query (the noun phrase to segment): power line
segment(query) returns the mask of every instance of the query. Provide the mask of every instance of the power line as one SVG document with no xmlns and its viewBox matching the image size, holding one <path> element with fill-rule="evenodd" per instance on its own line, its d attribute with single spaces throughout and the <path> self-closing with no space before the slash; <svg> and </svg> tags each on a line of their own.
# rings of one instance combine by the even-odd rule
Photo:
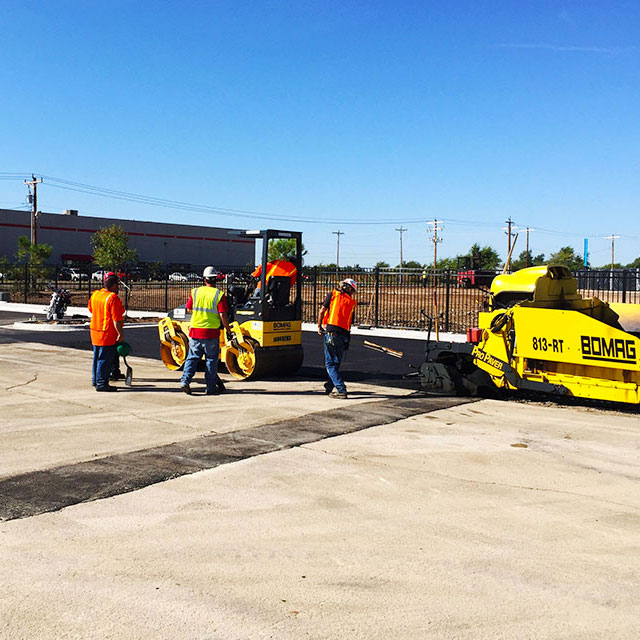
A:
<svg viewBox="0 0 640 640">
<path fill-rule="evenodd" d="M 45 175 L 48 186 L 109 198 L 168 208 L 205 213 L 213 213 L 235 217 L 245 217 L 268 220 L 276 220 L 301 223 L 328 224 L 338 222 L 345 224 L 355 225 L 388 224 L 388 220 L 378 221 L 369 219 L 365 221 L 338 219 L 333 219 L 325 217 L 315 217 L 293 216 L 289 214 L 281 214 L 240 209 L 234 209 L 172 200 L 100 187 L 61 179 Z M 423 220 L 419 218 L 402 220 L 405 223 L 417 223 Z"/>
</svg>

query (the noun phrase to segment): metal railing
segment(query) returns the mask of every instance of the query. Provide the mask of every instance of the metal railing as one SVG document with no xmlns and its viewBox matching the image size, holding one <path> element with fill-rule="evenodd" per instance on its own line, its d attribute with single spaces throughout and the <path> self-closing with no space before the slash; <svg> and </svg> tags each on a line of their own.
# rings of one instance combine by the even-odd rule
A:
<svg viewBox="0 0 640 640">
<path fill-rule="evenodd" d="M 425 329 L 429 318 L 437 318 L 440 331 L 459 333 L 477 324 L 479 312 L 486 308 L 488 300 L 488 287 L 492 274 L 483 271 L 483 279 L 473 283 L 456 271 L 445 270 L 435 271 L 384 269 L 367 269 L 330 271 L 315 267 L 304 267 L 302 276 L 303 322 L 315 322 L 319 308 L 328 293 L 344 278 L 353 278 L 358 283 L 356 324 L 365 326 Z M 10 301 L 48 305 L 52 287 L 59 286 L 70 290 L 73 306 L 85 306 L 91 293 L 102 286 L 102 276 L 94 270 L 78 275 L 59 265 L 30 268 L 24 265 L 5 265 L 0 281 L 0 291 L 9 291 Z M 171 309 L 185 304 L 193 287 L 200 285 L 201 266 L 193 266 L 191 278 L 169 271 L 145 277 L 124 277 L 127 287 L 123 287 L 120 294 L 126 307 L 131 310 L 157 311 L 159 316 Z M 580 293 L 585 297 L 597 297 L 605 301 L 640 303 L 640 269 L 588 270 L 575 272 Z M 224 273 L 248 273 L 247 267 L 226 267 Z M 229 276 L 220 280 L 219 288 L 226 289 Z"/>
</svg>

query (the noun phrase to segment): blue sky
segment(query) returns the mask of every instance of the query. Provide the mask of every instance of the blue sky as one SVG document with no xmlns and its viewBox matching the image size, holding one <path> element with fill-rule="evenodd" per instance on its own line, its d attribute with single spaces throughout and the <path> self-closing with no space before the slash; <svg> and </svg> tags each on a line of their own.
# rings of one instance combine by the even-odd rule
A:
<svg viewBox="0 0 640 640">
<path fill-rule="evenodd" d="M 640 255 L 640 4 L 636 2 L 466 1 L 437 2 L 283 1 L 158 2 L 110 0 L 29 2 L 0 0 L 0 87 L 0 172 L 42 174 L 83 184 L 217 208 L 261 212 L 274 220 L 212 211 L 186 211 L 102 197 L 61 188 L 46 180 L 39 190 L 40 208 L 50 212 L 73 207 L 88 215 L 250 228 L 290 228 L 304 231 L 309 263 L 335 261 L 336 230 L 341 229 L 341 262 L 371 266 L 377 261 L 399 262 L 399 226 L 404 226 L 404 260 L 429 261 L 433 254 L 425 222 L 445 219 L 440 255 L 464 253 L 475 240 L 506 253 L 505 219 L 537 229 L 530 235 L 533 252 L 547 254 L 566 244 L 580 252 L 587 235 L 593 265 L 610 261 L 610 234 L 617 234 L 615 259 L 626 263 Z M 25 204 L 26 189 L 20 180 L 0 180 L 0 207 L 11 208 Z"/>
</svg>

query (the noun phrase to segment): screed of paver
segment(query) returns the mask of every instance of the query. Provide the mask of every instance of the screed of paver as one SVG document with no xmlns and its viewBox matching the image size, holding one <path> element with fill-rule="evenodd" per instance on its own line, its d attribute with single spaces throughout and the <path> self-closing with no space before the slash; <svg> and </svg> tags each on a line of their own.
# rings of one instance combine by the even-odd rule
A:
<svg viewBox="0 0 640 640">
<path fill-rule="evenodd" d="M 3 573 L 4 596 L 0 602 L 0 634 L 10 640 L 71 638 L 202 639 L 324 638 L 476 640 L 513 639 L 636 639 L 640 634 L 638 512 L 637 428 L 637 418 L 600 412 L 486 401 L 421 416 L 224 466 L 102 501 L 74 506 L 59 512 L 0 524 L 0 561 L 14 571 Z"/>
<path fill-rule="evenodd" d="M 179 391 L 179 372 L 168 372 L 160 361 L 132 357 L 128 359 L 134 370 L 134 386 L 129 389 L 119 382 L 116 394 L 97 394 L 90 384 L 91 355 L 86 352 L 47 345 L 18 343 L 2 346 L 0 353 L 0 412 L 3 416 L 0 426 L 3 445 L 0 449 L 0 478 L 17 474 L 170 443 L 210 433 L 226 433 L 281 419 L 329 409 L 336 406 L 336 401 L 323 394 L 321 383 L 295 380 L 240 382 L 225 376 L 228 392 L 221 396 L 204 396 L 203 373 L 197 373 L 193 397 Z M 360 384 L 352 384 L 350 404 L 408 394 L 406 389 L 382 389 Z"/>
</svg>

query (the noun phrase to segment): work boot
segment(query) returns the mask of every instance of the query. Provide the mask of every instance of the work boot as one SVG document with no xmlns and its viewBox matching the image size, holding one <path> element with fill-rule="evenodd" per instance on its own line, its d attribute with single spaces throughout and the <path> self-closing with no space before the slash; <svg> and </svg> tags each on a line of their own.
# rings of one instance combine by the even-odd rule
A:
<svg viewBox="0 0 640 640">
<path fill-rule="evenodd" d="M 332 391 L 334 388 L 334 386 L 332 382 L 330 381 L 326 381 L 323 385 L 325 390 L 325 394 L 329 395 Z"/>
<path fill-rule="evenodd" d="M 218 389 L 220 388 L 215 388 L 206 391 L 206 395 L 210 396 L 211 395 L 220 395 L 221 393 L 222 392 Z"/>
<path fill-rule="evenodd" d="M 226 391 L 226 387 L 221 379 L 218 379 L 217 384 L 217 389 L 220 393 L 224 393 Z"/>
<path fill-rule="evenodd" d="M 189 384 L 188 383 L 186 384 L 181 384 L 180 388 L 185 394 L 190 395 L 191 395 L 192 392 Z"/>
<path fill-rule="evenodd" d="M 96 391 L 99 392 L 113 392 L 117 391 L 117 387 L 107 385 L 103 387 L 96 387 Z"/>
<path fill-rule="evenodd" d="M 329 396 L 335 399 L 347 399 L 347 393 L 346 391 L 342 392 L 336 391 L 338 390 L 334 390 L 329 393 Z"/>
<path fill-rule="evenodd" d="M 110 374 L 110 380 L 115 381 L 124 379 L 126 377 L 119 371 L 117 371 Z"/>
</svg>

